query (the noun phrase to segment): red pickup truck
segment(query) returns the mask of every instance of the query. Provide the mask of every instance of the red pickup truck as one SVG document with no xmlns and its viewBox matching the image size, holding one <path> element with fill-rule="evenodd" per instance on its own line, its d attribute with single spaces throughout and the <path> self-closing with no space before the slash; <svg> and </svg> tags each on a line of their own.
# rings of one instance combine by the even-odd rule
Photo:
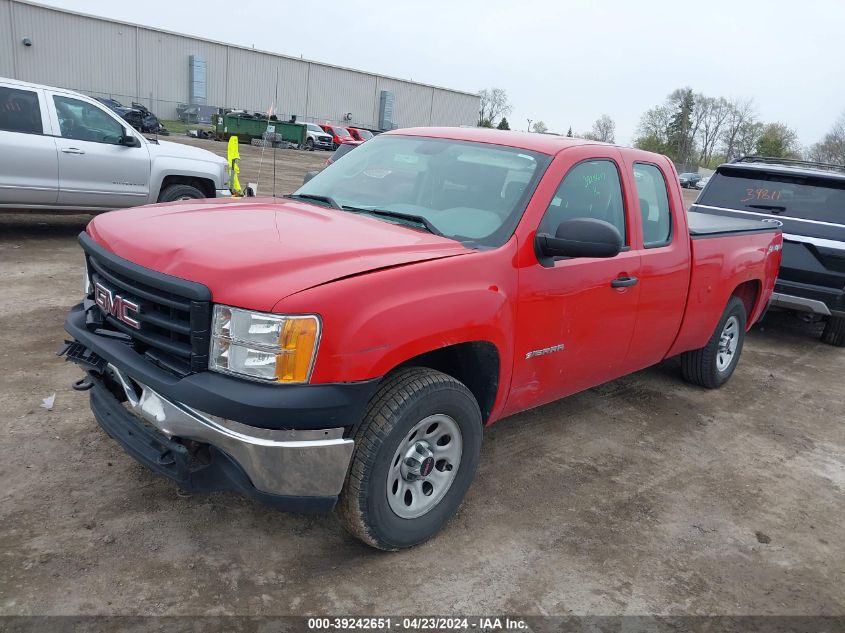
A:
<svg viewBox="0 0 845 633">
<path fill-rule="evenodd" d="M 458 507 L 471 482 L 480 454 L 483 428 L 504 417 L 549 402 L 680 355 L 683 377 L 708 389 L 721 386 L 736 369 L 746 331 L 765 312 L 779 267 L 782 239 L 778 223 L 686 213 L 673 164 L 663 156 L 632 149 L 545 135 L 477 129 L 421 128 L 385 133 L 367 142 L 283 199 L 177 202 L 113 212 L 96 217 L 79 237 L 87 260 L 85 300 L 71 310 L 65 325 L 72 338 L 62 350 L 88 372 L 75 388 L 91 390 L 90 403 L 97 422 L 137 460 L 189 490 L 235 489 L 284 510 L 336 510 L 348 530 L 374 547 L 395 550 L 420 543 L 437 532 Z"/>
</svg>

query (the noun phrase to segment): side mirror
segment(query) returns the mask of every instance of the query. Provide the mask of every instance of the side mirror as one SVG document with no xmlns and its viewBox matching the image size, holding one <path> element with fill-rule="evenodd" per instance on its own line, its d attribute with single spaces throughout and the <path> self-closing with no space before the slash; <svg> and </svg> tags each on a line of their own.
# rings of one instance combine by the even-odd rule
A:
<svg viewBox="0 0 845 633">
<path fill-rule="evenodd" d="M 140 142 L 137 137 L 128 132 L 128 130 L 124 129 L 124 133 L 119 142 L 119 144 L 127 147 L 140 147 Z"/>
<path fill-rule="evenodd" d="M 307 183 L 317 175 L 321 171 L 317 170 L 313 170 L 315 171 L 310 171 L 305 173 L 303 179 L 303 185 Z"/>
<path fill-rule="evenodd" d="M 592 218 L 577 218 L 560 223 L 555 236 L 538 233 L 535 239 L 535 246 L 539 257 L 575 257 L 608 258 L 616 256 L 621 250 L 623 245 L 623 239 L 617 228 L 607 222 Z"/>
</svg>

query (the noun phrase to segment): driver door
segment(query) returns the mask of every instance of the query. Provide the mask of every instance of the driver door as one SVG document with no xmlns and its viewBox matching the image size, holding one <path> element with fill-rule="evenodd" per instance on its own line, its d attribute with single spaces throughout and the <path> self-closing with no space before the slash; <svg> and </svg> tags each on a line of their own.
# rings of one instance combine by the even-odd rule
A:
<svg viewBox="0 0 845 633">
<path fill-rule="evenodd" d="M 581 218 L 595 218 L 614 225 L 623 237 L 624 250 L 612 258 L 538 258 L 532 247 L 529 257 L 520 263 L 519 282 L 519 311 L 516 332 L 513 382 L 508 409 L 518 410 L 540 405 L 617 378 L 623 373 L 624 362 L 633 336 L 639 298 L 640 253 L 630 248 L 633 231 L 632 215 L 623 195 L 621 173 L 621 154 L 608 159 L 608 152 L 619 154 L 599 145 L 594 160 L 588 157 L 567 168 L 537 228 L 537 232 L 553 235 L 561 222 Z M 582 154 L 592 153 L 588 147 Z"/>
<path fill-rule="evenodd" d="M 111 209 L 145 204 L 149 199 L 150 161 L 146 144 L 143 140 L 140 147 L 128 147 L 119 143 L 128 127 L 102 108 L 86 101 L 61 94 L 50 94 L 49 102 L 54 120 L 54 127 L 59 133 L 56 139 L 59 167 L 59 188 L 57 205 L 65 207 L 77 207 L 101 209 Z"/>
</svg>

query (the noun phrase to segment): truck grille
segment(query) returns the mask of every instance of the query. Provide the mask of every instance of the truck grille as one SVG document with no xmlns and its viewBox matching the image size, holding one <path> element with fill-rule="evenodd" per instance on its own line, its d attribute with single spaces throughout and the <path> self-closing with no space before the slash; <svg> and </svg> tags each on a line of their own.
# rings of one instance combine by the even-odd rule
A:
<svg viewBox="0 0 845 633">
<path fill-rule="evenodd" d="M 211 312 L 210 293 L 205 286 L 139 267 L 108 252 L 84 234 L 80 238 L 87 257 L 88 270 L 92 284 L 105 288 L 111 296 L 137 304 L 138 310 L 129 313 L 139 327 L 133 327 L 99 306 L 92 308 L 102 313 L 103 329 L 118 332 L 128 338 L 134 349 L 158 365 L 178 375 L 185 375 L 207 369 L 209 349 L 209 336 Z"/>
</svg>

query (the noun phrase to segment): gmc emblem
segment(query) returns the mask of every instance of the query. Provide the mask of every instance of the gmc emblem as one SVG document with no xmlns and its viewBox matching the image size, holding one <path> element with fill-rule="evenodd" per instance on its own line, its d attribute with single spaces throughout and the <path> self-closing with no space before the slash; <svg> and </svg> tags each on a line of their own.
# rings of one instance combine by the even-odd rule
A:
<svg viewBox="0 0 845 633">
<path fill-rule="evenodd" d="M 94 285 L 94 298 L 95 302 L 105 314 L 113 316 L 123 323 L 133 328 L 140 329 L 140 322 L 128 315 L 130 310 L 136 314 L 139 314 L 139 307 L 137 303 L 122 297 L 97 281 Z"/>
</svg>

